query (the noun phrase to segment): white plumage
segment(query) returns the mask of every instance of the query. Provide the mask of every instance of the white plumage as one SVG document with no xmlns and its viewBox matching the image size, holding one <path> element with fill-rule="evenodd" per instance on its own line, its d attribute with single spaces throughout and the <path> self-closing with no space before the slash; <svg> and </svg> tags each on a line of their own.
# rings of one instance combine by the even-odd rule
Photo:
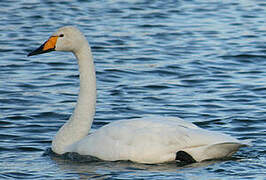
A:
<svg viewBox="0 0 266 180">
<path fill-rule="evenodd" d="M 239 147 L 246 146 L 244 143 L 228 135 L 223 134 L 202 129 L 193 124 L 178 118 L 171 117 L 157 117 L 115 121 L 102 127 L 91 134 L 89 134 L 95 111 L 96 97 L 96 82 L 95 73 L 92 55 L 87 40 L 77 28 L 68 26 L 61 28 L 47 41 L 41 47 L 29 54 L 29 56 L 54 50 L 59 51 L 68 51 L 73 52 L 77 59 L 79 65 L 80 77 L 80 90 L 77 104 L 73 113 L 69 120 L 60 129 L 54 138 L 52 144 L 52 150 L 59 155 L 68 152 L 76 152 L 82 155 L 87 155 L 94 156 L 100 159 L 109 161 L 124 160 L 128 160 L 141 163 L 162 163 L 181 159 L 177 156 L 177 152 L 183 151 L 190 155 L 192 159 L 199 162 L 204 160 L 228 157 L 237 151 Z"/>
<path fill-rule="evenodd" d="M 67 151 L 72 152 L 76 152 L 82 155 L 91 155 L 101 159 L 110 161 L 121 160 L 129 160 L 144 163 L 157 163 L 174 161 L 176 157 L 176 152 L 181 151 L 185 151 L 192 155 L 196 161 L 200 161 L 208 159 L 214 159 L 226 157 L 237 151 L 237 150 L 241 145 L 239 141 L 229 136 L 219 133 L 205 130 L 198 127 L 191 123 L 188 123 L 178 118 L 160 118 L 146 119 L 144 118 L 120 121 L 113 122 L 101 128 L 92 134 L 88 136 L 68 147 Z M 223 149 L 217 147 L 213 152 L 209 152 L 212 145 L 214 147 L 218 144 L 223 144 L 229 148 Z"/>
</svg>

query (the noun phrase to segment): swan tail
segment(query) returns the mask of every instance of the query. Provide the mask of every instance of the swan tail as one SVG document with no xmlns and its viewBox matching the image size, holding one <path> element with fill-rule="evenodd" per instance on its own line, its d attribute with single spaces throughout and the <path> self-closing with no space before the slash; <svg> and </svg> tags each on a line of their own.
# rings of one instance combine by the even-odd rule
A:
<svg viewBox="0 0 266 180">
<path fill-rule="evenodd" d="M 205 152 L 210 158 L 211 159 L 216 159 L 228 157 L 232 156 L 235 152 L 237 152 L 240 147 L 243 147 L 247 145 L 245 144 L 233 142 L 224 142 L 226 143 L 222 143 L 211 145 L 210 147 L 206 148 Z"/>
<path fill-rule="evenodd" d="M 191 156 L 196 162 L 200 162 L 205 160 L 218 159 L 224 158 L 232 156 L 235 152 L 237 152 L 239 148 L 247 146 L 249 146 L 249 144 L 242 142 L 222 142 L 224 143 L 220 143 L 209 145 L 189 148 L 182 150 Z"/>
</svg>

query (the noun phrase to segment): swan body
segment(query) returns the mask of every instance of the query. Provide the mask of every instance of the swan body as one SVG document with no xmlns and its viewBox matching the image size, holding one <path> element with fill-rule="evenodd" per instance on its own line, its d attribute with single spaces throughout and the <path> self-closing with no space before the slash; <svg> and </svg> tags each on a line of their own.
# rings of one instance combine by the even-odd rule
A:
<svg viewBox="0 0 266 180">
<path fill-rule="evenodd" d="M 137 119 L 116 121 L 100 128 L 100 129 L 68 147 L 65 151 L 72 152 L 76 152 L 82 155 L 89 155 L 97 157 L 101 159 L 110 161 L 123 160 L 129 160 L 144 163 L 157 163 L 168 162 L 176 160 L 176 153 L 179 151 L 184 151 L 191 155 L 198 162 L 209 159 L 216 159 L 226 157 L 237 151 L 241 144 L 238 140 L 229 136 L 219 133 L 205 130 L 198 127 L 191 123 L 189 123 L 177 118 L 157 118 L 150 119 L 140 118 Z M 216 144 L 223 144 L 230 147 L 225 149 L 219 148 Z M 218 148 L 211 149 L 212 146 Z"/>
<path fill-rule="evenodd" d="M 76 152 L 82 155 L 88 155 L 96 157 L 103 160 L 113 161 L 122 160 L 129 160 L 134 162 L 154 164 L 173 161 L 177 160 L 184 161 L 184 155 L 192 162 L 199 162 L 204 160 L 228 157 L 235 153 L 238 149 L 246 144 L 228 135 L 216 132 L 205 130 L 191 123 L 175 117 L 157 117 L 115 121 L 104 126 L 97 130 L 93 133 L 89 134 L 95 113 L 96 95 L 96 80 L 93 59 L 89 44 L 83 34 L 76 28 L 71 26 L 67 26 L 61 28 L 50 37 L 44 44 L 34 51 L 29 54 L 28 56 L 54 51 L 68 51 L 73 53 L 76 57 L 79 66 L 80 78 L 80 91 L 75 109 L 69 120 L 63 125 L 57 133 L 52 142 L 52 150 L 58 154 L 63 154 L 69 152 Z"/>
</svg>

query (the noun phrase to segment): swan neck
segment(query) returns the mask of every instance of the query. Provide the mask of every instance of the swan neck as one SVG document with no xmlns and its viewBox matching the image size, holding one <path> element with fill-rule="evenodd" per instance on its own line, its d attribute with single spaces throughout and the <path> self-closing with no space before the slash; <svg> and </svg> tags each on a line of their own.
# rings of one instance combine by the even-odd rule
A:
<svg viewBox="0 0 266 180">
<path fill-rule="evenodd" d="M 72 120 L 84 121 L 88 123 L 90 129 L 92 123 L 95 112 L 96 96 L 96 78 L 93 59 L 92 56 L 89 46 L 85 46 L 76 53 L 75 54 L 76 57 L 78 61 L 80 76 L 79 74 L 80 82 L 80 89 L 77 103 L 74 112 L 75 119 Z"/>
<path fill-rule="evenodd" d="M 80 84 L 80 88 L 77 103 L 75 107 L 74 111 L 70 118 L 60 129 L 53 140 L 52 145 L 52 149 L 55 153 L 60 154 L 64 154 L 62 153 L 68 152 L 69 147 L 83 138 L 88 135 L 90 129 L 92 124 L 95 112 L 96 98 L 96 79 L 94 66 L 93 59 L 89 45 L 88 44 L 83 46 L 77 52 L 73 52 L 76 57 L 78 62 L 80 75 L 79 74 Z"/>
</svg>

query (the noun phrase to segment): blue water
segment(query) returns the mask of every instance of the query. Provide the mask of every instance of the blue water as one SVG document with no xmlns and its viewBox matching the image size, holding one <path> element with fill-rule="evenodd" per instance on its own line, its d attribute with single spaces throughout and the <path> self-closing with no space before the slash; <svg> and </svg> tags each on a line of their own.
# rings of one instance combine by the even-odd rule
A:
<svg viewBox="0 0 266 180">
<path fill-rule="evenodd" d="M 146 179 L 266 179 L 266 157 L 265 153 L 266 145 L 266 33 L 266 4 L 265 0 L 225 1 L 217 1 L 133 0 L 126 1 L 112 0 L 88 1 L 84 0 L 60 1 L 41 1 L 37 0 L 21 1 L 6 0 L 0 2 L 0 153 L 0 179 Z M 47 151 L 56 132 L 72 113 L 77 97 L 79 85 L 77 66 L 73 54 L 56 52 L 28 58 L 26 55 L 46 40 L 58 28 L 65 25 L 75 25 L 86 35 L 92 47 L 97 73 L 97 85 L 98 95 L 96 115 L 93 128 L 96 129 L 112 121 L 153 115 L 166 116 L 178 116 L 203 128 L 226 133 L 243 140 L 252 140 L 253 146 L 241 150 L 228 160 L 197 163 L 179 168 L 175 163 L 154 165 L 147 165 L 125 162 L 80 161 L 54 156 Z"/>
</svg>

